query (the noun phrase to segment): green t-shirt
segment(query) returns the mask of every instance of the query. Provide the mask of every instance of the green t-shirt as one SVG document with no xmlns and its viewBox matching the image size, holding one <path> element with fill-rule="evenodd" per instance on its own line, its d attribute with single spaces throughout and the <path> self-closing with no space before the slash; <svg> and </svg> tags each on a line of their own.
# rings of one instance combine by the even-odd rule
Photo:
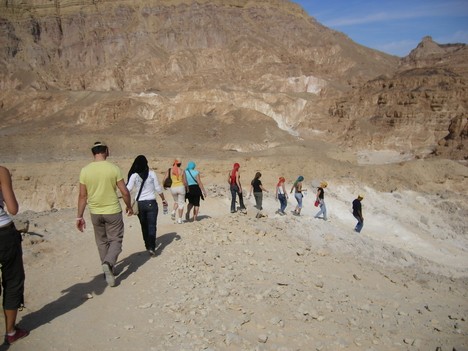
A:
<svg viewBox="0 0 468 351">
<path fill-rule="evenodd" d="M 122 211 L 120 203 L 117 194 L 117 182 L 123 179 L 121 171 L 117 166 L 107 161 L 95 161 L 82 168 L 79 179 L 80 183 L 86 186 L 88 199 L 87 200 L 89 207 L 90 213 L 95 214 L 115 214 Z"/>
</svg>

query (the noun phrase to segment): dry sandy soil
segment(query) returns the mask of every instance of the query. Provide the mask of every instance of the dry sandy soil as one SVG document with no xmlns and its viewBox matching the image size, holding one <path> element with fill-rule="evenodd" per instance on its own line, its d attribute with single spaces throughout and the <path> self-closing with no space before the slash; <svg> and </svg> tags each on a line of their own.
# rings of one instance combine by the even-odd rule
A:
<svg viewBox="0 0 468 351">
<path fill-rule="evenodd" d="M 117 287 L 107 287 L 101 270 L 88 211 L 85 215 L 89 226 L 83 234 L 75 229 L 77 179 L 80 168 L 92 159 L 85 151 L 60 161 L 45 159 L 5 164 L 12 172 L 21 212 L 14 220 L 29 220 L 30 225 L 23 242 L 26 275 L 26 307 L 18 316 L 19 325 L 31 330 L 31 335 L 9 347 L 14 350 L 310 350 L 468 350 L 468 233 L 467 168 L 449 160 L 404 160 L 391 152 L 379 154 L 362 151 L 357 155 L 330 147 L 306 144 L 279 148 L 254 154 L 224 153 L 194 157 L 208 191 L 208 198 L 202 203 L 200 221 L 174 224 L 168 215 L 158 214 L 157 257 L 152 258 L 145 252 L 137 217 L 126 217 L 124 248 L 117 266 Z M 230 196 L 225 178 L 233 162 L 240 162 L 245 192 L 257 169 L 261 171 L 263 184 L 271 192 L 265 194 L 264 206 L 267 217 L 256 219 L 253 198 L 247 200 L 248 214 L 229 214 Z M 290 197 L 286 216 L 275 215 L 277 204 L 272 193 L 279 176 L 286 176 L 288 188 L 299 174 L 304 176 L 307 193 L 302 217 L 291 216 L 296 201 Z M 314 219 L 314 187 L 322 180 L 327 180 L 326 200 L 329 212 L 329 221 Z M 351 202 L 359 192 L 364 194 L 363 206 L 365 225 L 361 235 L 353 231 L 355 221 L 351 213 Z M 161 177 L 174 155 L 182 158 L 185 164 L 191 156 L 182 154 L 153 157 L 147 153 L 151 165 Z M 126 173 L 133 158 L 118 152 L 110 157 Z"/>
</svg>

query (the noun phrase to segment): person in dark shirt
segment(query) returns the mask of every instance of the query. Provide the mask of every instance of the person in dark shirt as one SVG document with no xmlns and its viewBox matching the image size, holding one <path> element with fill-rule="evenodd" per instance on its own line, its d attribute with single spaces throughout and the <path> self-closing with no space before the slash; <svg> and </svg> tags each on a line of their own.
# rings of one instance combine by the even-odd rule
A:
<svg viewBox="0 0 468 351">
<path fill-rule="evenodd" d="M 361 200 L 362 202 L 364 196 L 360 195 L 352 202 L 353 212 L 353 216 L 357 219 L 358 223 L 356 225 L 354 229 L 356 232 L 360 233 L 363 227 L 363 223 L 364 219 L 362 213 L 362 209 Z"/>
<path fill-rule="evenodd" d="M 251 182 L 251 186 L 249 195 L 249 199 L 253 193 L 256 203 L 256 207 L 258 211 L 256 217 L 258 218 L 263 217 L 262 211 L 263 195 L 263 191 L 268 192 L 263 186 L 261 180 L 260 181 L 261 173 L 257 171 L 254 178 Z"/>
</svg>

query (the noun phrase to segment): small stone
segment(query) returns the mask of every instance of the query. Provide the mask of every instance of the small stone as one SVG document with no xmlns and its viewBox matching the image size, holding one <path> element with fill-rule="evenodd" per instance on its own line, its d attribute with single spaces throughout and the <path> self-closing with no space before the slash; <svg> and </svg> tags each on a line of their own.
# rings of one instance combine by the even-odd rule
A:
<svg viewBox="0 0 468 351">
<path fill-rule="evenodd" d="M 262 343 L 266 343 L 268 339 L 268 336 L 266 334 L 262 334 L 258 336 L 258 342 Z"/>
<path fill-rule="evenodd" d="M 131 330 L 135 328 L 134 325 L 126 325 L 123 327 L 127 330 Z"/>
</svg>

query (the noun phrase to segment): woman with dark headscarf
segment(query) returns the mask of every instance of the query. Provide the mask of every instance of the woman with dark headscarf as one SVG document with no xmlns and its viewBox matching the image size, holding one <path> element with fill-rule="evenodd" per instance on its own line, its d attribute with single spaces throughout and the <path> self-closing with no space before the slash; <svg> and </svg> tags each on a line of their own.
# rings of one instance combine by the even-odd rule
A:
<svg viewBox="0 0 468 351">
<path fill-rule="evenodd" d="M 162 200 L 164 206 L 168 206 L 164 196 L 162 188 L 159 183 L 155 172 L 149 169 L 147 158 L 143 155 L 138 155 L 134 161 L 128 173 L 128 180 L 127 187 L 130 192 L 135 187 L 135 199 L 138 203 L 138 216 L 140 223 L 145 246 L 151 256 L 155 256 L 157 218 L 158 214 L 158 206 L 155 194 L 158 193 Z"/>
<path fill-rule="evenodd" d="M 188 201 L 186 216 L 186 220 L 189 221 L 190 219 L 190 213 L 193 207 L 193 220 L 197 221 L 200 203 L 200 199 L 206 197 L 206 193 L 201 179 L 199 171 L 195 170 L 196 165 L 194 161 L 190 161 L 187 165 L 185 172 L 185 177 L 187 182 L 188 188 L 188 192 L 186 193 L 186 197 Z"/>
<path fill-rule="evenodd" d="M 244 204 L 242 191 L 242 187 L 240 181 L 240 173 L 239 169 L 240 167 L 239 163 L 235 163 L 232 170 L 228 173 L 228 182 L 230 186 L 231 196 L 232 196 L 231 203 L 231 213 L 236 213 L 236 196 L 240 197 L 239 198 L 240 208 L 241 212 L 246 213 L 246 208 Z"/>
<path fill-rule="evenodd" d="M 307 190 L 302 188 L 302 183 L 304 179 L 304 177 L 303 176 L 299 176 L 292 186 L 290 193 L 294 190 L 294 195 L 296 199 L 297 203 L 297 204 L 296 208 L 292 211 L 293 215 L 299 216 L 302 208 L 303 193 L 302 192 Z"/>
</svg>

